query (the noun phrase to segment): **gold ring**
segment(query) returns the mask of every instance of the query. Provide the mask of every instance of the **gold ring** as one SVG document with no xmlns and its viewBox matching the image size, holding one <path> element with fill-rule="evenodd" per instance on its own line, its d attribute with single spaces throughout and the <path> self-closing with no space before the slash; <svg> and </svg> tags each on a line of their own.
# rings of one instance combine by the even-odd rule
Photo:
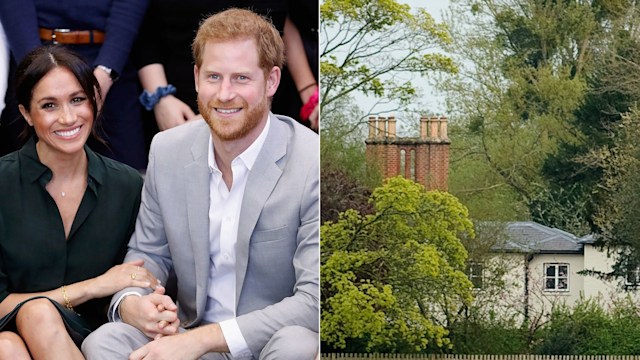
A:
<svg viewBox="0 0 640 360">
<path fill-rule="evenodd" d="M 131 273 L 130 276 L 132 280 L 135 280 L 137 276 L 137 274 L 135 273 Z"/>
</svg>

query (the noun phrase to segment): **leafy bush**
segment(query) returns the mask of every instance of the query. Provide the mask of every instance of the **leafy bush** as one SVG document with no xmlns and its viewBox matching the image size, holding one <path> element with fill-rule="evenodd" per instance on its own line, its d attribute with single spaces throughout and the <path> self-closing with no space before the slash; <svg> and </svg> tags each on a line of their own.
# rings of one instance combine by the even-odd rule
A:
<svg viewBox="0 0 640 360">
<path fill-rule="evenodd" d="M 575 355 L 625 355 L 640 354 L 640 318 L 638 314 L 637 306 L 628 299 L 612 303 L 606 308 L 596 299 L 581 300 L 573 309 L 565 307 L 559 307 L 553 311 L 549 322 L 542 332 L 539 345 L 534 351 L 538 354 Z"/>
</svg>

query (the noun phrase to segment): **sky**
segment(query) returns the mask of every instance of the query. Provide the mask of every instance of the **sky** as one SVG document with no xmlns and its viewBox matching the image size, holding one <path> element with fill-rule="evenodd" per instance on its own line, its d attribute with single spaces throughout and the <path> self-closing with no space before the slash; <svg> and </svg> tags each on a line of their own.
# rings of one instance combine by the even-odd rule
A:
<svg viewBox="0 0 640 360">
<path fill-rule="evenodd" d="M 446 113 L 445 108 L 444 97 L 425 80 L 419 81 L 421 80 L 412 81 L 422 89 L 423 100 L 428 108 L 426 111 L 442 114 Z M 441 22 L 443 17 L 442 15 L 449 5 L 449 0 L 398 0 L 397 2 L 409 4 L 412 8 L 424 8 L 432 15 L 437 22 Z M 372 99 L 368 99 L 364 97 L 356 96 L 360 104 L 362 109 L 367 109 L 376 102 Z M 402 132 L 403 123 L 400 123 L 397 131 Z M 382 114 L 385 115 L 391 115 L 391 114 Z M 398 114 L 392 114 L 398 116 Z"/>
<path fill-rule="evenodd" d="M 399 2 L 408 4 L 412 7 L 421 7 L 426 9 L 437 21 L 441 21 L 442 19 L 441 13 L 446 9 L 449 3 L 449 0 L 400 0 Z"/>
<path fill-rule="evenodd" d="M 410 5 L 412 8 L 417 7 L 421 7 L 427 10 L 437 22 L 441 22 L 443 18 L 442 14 L 445 11 L 449 4 L 449 0 L 401 0 L 399 1 Z M 433 99 L 432 101 L 428 101 L 428 105 L 432 107 L 430 110 L 440 113 L 445 113 L 444 98 L 431 86 L 426 81 L 421 86 L 427 99 Z"/>
</svg>

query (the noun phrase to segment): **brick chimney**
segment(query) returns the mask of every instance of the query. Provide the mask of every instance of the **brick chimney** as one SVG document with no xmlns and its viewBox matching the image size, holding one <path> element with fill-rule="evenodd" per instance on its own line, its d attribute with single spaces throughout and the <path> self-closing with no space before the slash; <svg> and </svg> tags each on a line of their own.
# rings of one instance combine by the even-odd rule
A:
<svg viewBox="0 0 640 360">
<path fill-rule="evenodd" d="M 385 178 L 400 175 L 422 184 L 429 190 L 436 189 L 446 191 L 448 186 L 448 172 L 449 150 L 450 141 L 447 132 L 447 117 L 434 115 L 430 117 L 422 115 L 420 119 L 420 129 L 418 138 L 412 137 L 398 138 L 396 134 L 396 120 L 392 115 L 388 118 L 369 116 L 369 136 L 366 141 L 366 151 L 367 159 L 376 163 L 380 168 L 382 174 Z"/>
</svg>

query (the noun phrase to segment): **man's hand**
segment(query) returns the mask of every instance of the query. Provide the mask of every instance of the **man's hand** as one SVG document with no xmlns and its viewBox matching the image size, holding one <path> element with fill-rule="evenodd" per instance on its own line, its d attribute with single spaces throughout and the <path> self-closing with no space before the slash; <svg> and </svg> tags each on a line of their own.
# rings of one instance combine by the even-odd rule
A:
<svg viewBox="0 0 640 360">
<path fill-rule="evenodd" d="M 210 324 L 174 336 L 164 337 L 155 340 L 138 349 L 130 355 L 129 360 L 170 360 L 179 359 L 183 360 L 196 359 L 209 352 L 229 352 L 220 328 L 219 324 Z"/>
<path fill-rule="evenodd" d="M 128 296 L 124 298 L 120 304 L 120 314 L 122 321 L 135 327 L 141 331 L 148 337 L 152 339 L 159 338 L 166 335 L 172 335 L 177 334 L 180 322 L 177 315 L 177 307 L 173 301 L 169 296 L 164 295 L 165 288 L 159 285 L 154 292 L 141 297 L 137 296 Z"/>
<path fill-rule="evenodd" d="M 158 360 L 163 359 L 172 360 L 179 359 L 183 360 L 198 359 L 205 353 L 197 350 L 201 345 L 196 343 L 193 338 L 191 331 L 176 335 L 160 338 L 155 340 L 136 350 L 129 356 L 129 360 Z"/>
</svg>

